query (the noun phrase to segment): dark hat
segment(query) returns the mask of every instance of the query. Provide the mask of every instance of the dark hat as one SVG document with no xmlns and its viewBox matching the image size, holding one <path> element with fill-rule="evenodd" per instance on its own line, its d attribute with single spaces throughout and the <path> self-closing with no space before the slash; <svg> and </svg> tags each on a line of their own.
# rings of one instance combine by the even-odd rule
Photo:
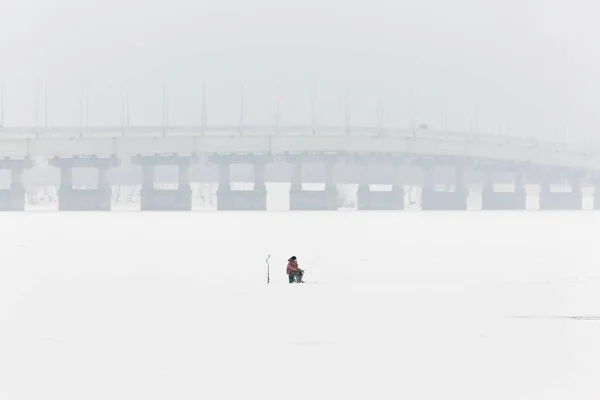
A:
<svg viewBox="0 0 600 400">
<path fill-rule="evenodd" d="M 288 261 L 292 261 L 297 259 L 296 256 L 292 256 Z"/>
</svg>

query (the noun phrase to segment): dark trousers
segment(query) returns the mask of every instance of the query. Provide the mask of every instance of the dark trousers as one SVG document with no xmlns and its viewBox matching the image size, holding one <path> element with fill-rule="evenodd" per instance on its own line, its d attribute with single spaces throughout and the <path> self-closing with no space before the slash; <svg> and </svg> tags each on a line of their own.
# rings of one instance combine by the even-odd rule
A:
<svg viewBox="0 0 600 400">
<path fill-rule="evenodd" d="M 296 280 L 296 282 L 300 282 L 302 281 L 303 271 L 299 271 L 301 272 L 291 272 L 288 276 L 289 284 L 294 283 L 294 280 Z"/>
</svg>

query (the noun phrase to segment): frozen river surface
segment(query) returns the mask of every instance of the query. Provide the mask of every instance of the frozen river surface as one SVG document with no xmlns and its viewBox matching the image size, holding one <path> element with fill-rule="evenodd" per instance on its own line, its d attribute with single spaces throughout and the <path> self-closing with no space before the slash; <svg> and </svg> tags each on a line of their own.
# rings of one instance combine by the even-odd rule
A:
<svg viewBox="0 0 600 400">
<path fill-rule="evenodd" d="M 587 212 L 565 213 L 420 213 L 416 212 L 378 213 L 339 212 L 335 213 L 113 213 L 33 213 L 0 215 L 0 400 L 60 400 L 315 399 L 414 399 L 583 400 L 600 398 L 600 234 L 600 214 Z M 285 272 L 286 259 L 296 254 L 308 284 L 289 286 Z M 271 283 L 267 286 L 265 257 L 271 253 Z"/>
</svg>

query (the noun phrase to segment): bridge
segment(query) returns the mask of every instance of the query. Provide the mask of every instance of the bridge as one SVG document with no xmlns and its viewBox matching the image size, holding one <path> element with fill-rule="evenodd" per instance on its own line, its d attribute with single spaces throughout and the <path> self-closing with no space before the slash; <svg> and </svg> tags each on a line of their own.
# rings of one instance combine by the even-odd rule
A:
<svg viewBox="0 0 600 400">
<path fill-rule="evenodd" d="M 266 165 L 291 165 L 290 210 L 337 210 L 336 169 L 350 164 L 358 170 L 358 209 L 363 210 L 404 210 L 404 186 L 408 170 L 418 169 L 422 172 L 421 187 L 422 210 L 465 210 L 468 190 L 467 171 L 476 171 L 483 179 L 482 206 L 484 210 L 525 209 L 526 197 L 525 182 L 538 184 L 540 188 L 540 209 L 582 209 L 581 184 L 600 185 L 600 149 L 594 144 L 559 143 L 505 136 L 417 129 L 413 130 L 370 127 L 308 126 L 273 126 L 104 127 L 0 128 L 0 169 L 9 170 L 11 178 L 10 188 L 0 191 L 0 210 L 24 210 L 24 196 L 23 173 L 32 173 L 36 163 L 60 170 L 59 210 L 111 210 L 109 171 L 131 162 L 142 170 L 141 210 L 191 210 L 190 169 L 199 164 L 212 164 L 218 167 L 218 210 L 266 210 Z M 231 167 L 235 164 L 252 165 L 255 185 L 252 191 L 231 190 Z M 325 189 L 320 191 L 302 190 L 304 164 L 321 164 L 325 171 Z M 155 169 L 161 166 L 175 166 L 178 171 L 178 190 L 157 190 L 154 185 Z M 73 168 L 97 168 L 97 188 L 82 190 L 73 188 Z M 436 191 L 435 170 L 442 167 L 454 170 L 452 191 Z M 369 184 L 373 183 L 375 173 L 383 169 L 391 170 L 391 191 L 371 191 Z M 511 173 L 513 192 L 495 192 L 494 183 L 497 175 Z M 553 192 L 550 185 L 559 181 L 569 181 L 572 191 Z M 600 196 L 594 196 L 594 207 L 600 209 Z"/>
</svg>

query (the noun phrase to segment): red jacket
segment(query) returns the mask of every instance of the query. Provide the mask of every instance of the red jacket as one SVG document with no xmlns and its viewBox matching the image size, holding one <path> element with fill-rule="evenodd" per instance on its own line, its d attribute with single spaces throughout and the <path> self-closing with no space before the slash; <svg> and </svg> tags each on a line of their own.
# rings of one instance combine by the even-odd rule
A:
<svg viewBox="0 0 600 400">
<path fill-rule="evenodd" d="M 289 260 L 287 265 L 286 274 L 288 275 L 292 272 L 300 272 L 300 270 L 299 268 L 296 260 Z"/>
</svg>

